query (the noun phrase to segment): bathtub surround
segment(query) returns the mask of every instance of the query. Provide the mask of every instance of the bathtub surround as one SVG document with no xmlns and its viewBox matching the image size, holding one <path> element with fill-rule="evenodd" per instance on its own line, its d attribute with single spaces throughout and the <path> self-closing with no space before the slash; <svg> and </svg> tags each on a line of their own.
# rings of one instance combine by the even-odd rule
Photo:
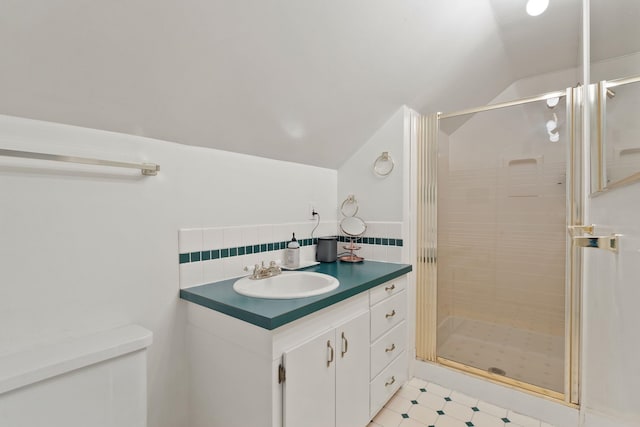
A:
<svg viewBox="0 0 640 427">
<path fill-rule="evenodd" d="M 0 115 L 0 138 L 3 148 L 137 162 L 159 163 L 162 169 L 156 177 L 142 177 L 138 171 L 22 159 L 0 158 L 0 191 L 4 198 L 0 212 L 0 251 L 3 281 L 0 287 L 0 323 L 4 325 L 0 333 L 0 355 L 8 355 L 37 345 L 135 323 L 153 331 L 154 341 L 148 350 L 148 426 L 153 427 L 189 426 L 187 359 L 185 352 L 186 302 L 179 300 L 178 230 L 187 227 L 228 227 L 238 224 L 276 224 L 305 223 L 309 232 L 314 221 L 307 221 L 308 202 L 313 201 L 324 220 L 335 223 L 337 207 L 337 172 L 332 170 L 108 132 Z M 279 238 L 271 237 L 264 242 L 290 238 L 290 233 Z"/>
</svg>

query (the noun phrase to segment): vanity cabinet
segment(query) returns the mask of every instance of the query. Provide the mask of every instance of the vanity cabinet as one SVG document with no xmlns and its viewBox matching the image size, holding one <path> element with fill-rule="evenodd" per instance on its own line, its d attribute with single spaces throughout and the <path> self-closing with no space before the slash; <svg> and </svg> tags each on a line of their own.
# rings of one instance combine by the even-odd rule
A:
<svg viewBox="0 0 640 427">
<path fill-rule="evenodd" d="M 336 328 L 323 333 L 283 353 L 283 365 L 286 370 L 286 379 L 283 384 L 284 408 L 283 426 L 288 427 L 302 426 L 311 427 L 319 427 L 334 426 L 339 427 L 366 426 L 369 421 L 369 390 L 368 383 L 370 371 L 369 366 L 369 312 L 366 311 L 343 323 Z"/>
<path fill-rule="evenodd" d="M 269 330 L 196 304 L 187 304 L 188 319 L 187 336 L 189 360 L 190 427 L 333 427 L 364 427 L 407 379 L 408 363 L 406 356 L 406 275 L 357 294 L 277 328 Z"/>
</svg>

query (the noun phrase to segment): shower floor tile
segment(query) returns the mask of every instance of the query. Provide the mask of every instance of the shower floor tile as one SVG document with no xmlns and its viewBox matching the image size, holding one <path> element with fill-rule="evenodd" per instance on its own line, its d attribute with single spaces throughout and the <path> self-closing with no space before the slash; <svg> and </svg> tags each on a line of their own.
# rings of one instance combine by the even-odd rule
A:
<svg viewBox="0 0 640 427">
<path fill-rule="evenodd" d="M 484 370 L 495 368 L 504 371 L 507 377 L 559 392 L 563 392 L 564 378 L 564 342 L 563 337 L 542 334 L 509 326 L 462 318 L 449 318 L 438 331 L 439 337 L 447 337 L 439 343 L 438 356 Z"/>
<path fill-rule="evenodd" d="M 497 406 L 485 403 L 478 399 L 453 391 L 432 383 L 426 383 L 420 380 L 412 379 L 400 389 L 382 410 L 377 415 L 367 427 L 553 427 L 551 425 Z M 406 395 L 418 396 L 413 400 L 407 402 Z M 421 384 L 420 388 L 414 387 Z"/>
</svg>

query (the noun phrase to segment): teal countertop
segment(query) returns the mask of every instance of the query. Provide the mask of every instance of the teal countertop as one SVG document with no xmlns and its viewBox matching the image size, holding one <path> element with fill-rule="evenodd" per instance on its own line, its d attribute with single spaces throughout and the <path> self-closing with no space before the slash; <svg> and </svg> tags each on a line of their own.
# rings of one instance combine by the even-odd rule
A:
<svg viewBox="0 0 640 427">
<path fill-rule="evenodd" d="M 340 283 L 337 289 L 325 294 L 312 297 L 292 299 L 266 299 L 249 297 L 238 294 L 232 288 L 236 278 L 180 290 L 180 298 L 203 306 L 253 324 L 268 330 L 272 330 L 355 295 L 381 284 L 410 272 L 412 269 L 411 265 L 369 261 L 365 260 L 361 263 L 347 263 L 343 262 L 325 263 L 303 269 L 302 270 L 327 274 L 337 278 Z"/>
</svg>

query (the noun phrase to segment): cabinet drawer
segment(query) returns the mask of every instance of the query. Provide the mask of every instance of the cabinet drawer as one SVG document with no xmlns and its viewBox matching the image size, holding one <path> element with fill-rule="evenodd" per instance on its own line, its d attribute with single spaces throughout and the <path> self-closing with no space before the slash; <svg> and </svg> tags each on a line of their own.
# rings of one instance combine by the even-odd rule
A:
<svg viewBox="0 0 640 427">
<path fill-rule="evenodd" d="M 379 303 L 371 308 L 371 340 L 372 342 L 376 340 L 387 331 L 405 319 L 406 313 L 406 301 L 405 292 L 403 291 Z"/>
<path fill-rule="evenodd" d="M 372 289 L 369 291 L 370 301 L 370 307 L 375 305 L 386 298 L 396 294 L 404 290 L 406 285 L 405 277 L 390 281 L 384 284 Z"/>
<path fill-rule="evenodd" d="M 378 375 L 383 369 L 403 351 L 405 350 L 406 344 L 406 322 L 402 321 L 396 326 L 371 345 L 371 361 L 370 378 L 372 379 Z"/>
<path fill-rule="evenodd" d="M 406 352 L 402 352 L 386 369 L 371 382 L 370 387 L 371 416 L 373 417 L 387 402 L 393 395 L 407 380 L 407 370 Z"/>
</svg>

